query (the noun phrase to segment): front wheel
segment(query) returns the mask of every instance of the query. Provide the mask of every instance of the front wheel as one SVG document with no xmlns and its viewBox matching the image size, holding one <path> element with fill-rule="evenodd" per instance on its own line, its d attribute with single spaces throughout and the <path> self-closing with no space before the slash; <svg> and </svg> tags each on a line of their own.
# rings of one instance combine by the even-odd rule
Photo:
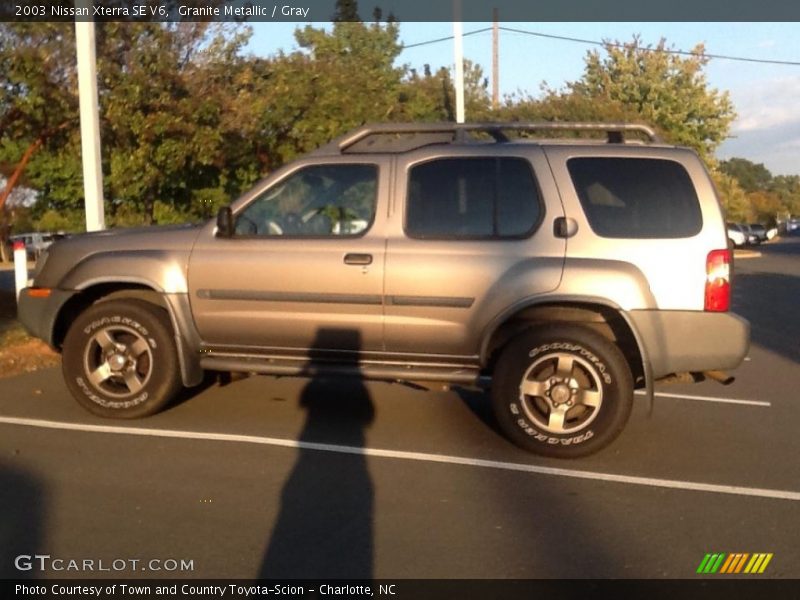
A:
<svg viewBox="0 0 800 600">
<path fill-rule="evenodd" d="M 630 369 L 619 348 L 598 333 L 579 326 L 567 325 L 551 325 L 528 331 L 511 341 L 501 352 L 492 385 L 492 402 L 495 415 L 502 430 L 515 443 L 525 449 L 541 455 L 568 458 L 580 457 L 596 452 L 617 437 L 629 418 L 633 401 L 633 384 Z"/>
<path fill-rule="evenodd" d="M 84 408 L 98 416 L 116 418 L 135 418 L 147 416 L 159 411 L 176 395 L 181 386 L 180 371 L 170 322 L 166 310 L 137 298 L 98 302 L 79 315 L 70 328 L 64 341 L 62 367 L 66 383 L 72 394 Z"/>
</svg>

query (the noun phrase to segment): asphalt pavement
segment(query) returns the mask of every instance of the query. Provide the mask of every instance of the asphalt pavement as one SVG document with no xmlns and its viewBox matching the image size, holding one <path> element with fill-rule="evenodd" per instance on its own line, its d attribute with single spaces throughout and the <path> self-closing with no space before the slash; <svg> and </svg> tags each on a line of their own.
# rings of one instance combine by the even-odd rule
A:
<svg viewBox="0 0 800 600">
<path fill-rule="evenodd" d="M 422 390 L 394 384 L 315 379 L 254 377 L 195 390 L 170 410 L 150 418 L 131 422 L 107 421 L 87 415 L 69 396 L 57 368 L 0 381 L 0 578 L 33 577 L 350 578 L 493 578 L 693 578 L 706 553 L 772 553 L 764 574 L 732 577 L 799 578 L 800 471 L 796 427 L 800 413 L 800 319 L 796 316 L 800 289 L 800 237 L 761 247 L 759 256 L 735 261 L 734 310 L 751 320 L 753 345 L 732 386 L 713 383 L 660 387 L 653 416 L 640 401 L 620 439 L 598 454 L 575 461 L 548 460 L 519 451 L 496 431 L 485 394 L 468 390 Z M 52 559 L 75 560 L 90 560 L 92 569 L 56 569 Z M 50 555 L 27 570 L 20 570 L 19 556 Z"/>
</svg>

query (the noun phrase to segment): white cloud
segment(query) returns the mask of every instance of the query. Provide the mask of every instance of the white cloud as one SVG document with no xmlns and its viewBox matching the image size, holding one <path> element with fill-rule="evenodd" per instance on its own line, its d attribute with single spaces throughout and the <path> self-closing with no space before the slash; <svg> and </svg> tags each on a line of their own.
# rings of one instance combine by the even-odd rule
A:
<svg viewBox="0 0 800 600">
<path fill-rule="evenodd" d="M 800 77 L 789 77 L 763 81 L 747 89 L 734 92 L 732 96 L 737 112 L 739 116 L 732 128 L 734 133 L 780 127 L 793 123 L 800 123 Z"/>
<path fill-rule="evenodd" d="M 800 174 L 800 77 L 782 77 L 774 79 L 755 82 L 750 88 L 732 90 L 732 99 L 739 116 L 732 126 L 731 137 L 721 145 L 717 154 L 720 158 L 741 157 L 756 163 L 762 163 L 774 174 Z"/>
<path fill-rule="evenodd" d="M 775 175 L 800 175 L 800 119 L 793 123 L 779 127 L 773 127 L 739 132 L 736 137 L 726 140 L 720 147 L 717 153 L 718 157 L 724 159 L 734 157 L 741 157 L 756 163 L 762 163 Z"/>
</svg>

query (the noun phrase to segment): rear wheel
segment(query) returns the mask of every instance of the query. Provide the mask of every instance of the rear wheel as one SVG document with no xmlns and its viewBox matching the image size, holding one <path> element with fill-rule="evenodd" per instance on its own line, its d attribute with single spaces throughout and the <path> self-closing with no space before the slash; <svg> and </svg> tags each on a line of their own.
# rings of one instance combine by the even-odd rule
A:
<svg viewBox="0 0 800 600">
<path fill-rule="evenodd" d="M 64 341 L 62 368 L 67 385 L 73 395 L 84 408 L 99 416 L 115 418 L 138 418 L 158 412 L 175 396 L 181 387 L 180 372 L 171 324 L 165 310 L 142 300 L 126 299 L 100 302 L 90 307 L 77 318 L 70 328 Z"/>
<path fill-rule="evenodd" d="M 499 425 L 512 441 L 524 448 L 540 455 L 569 458 L 588 455 L 604 447 L 619 435 L 630 415 L 633 399 L 633 385 L 630 369 L 623 355 L 615 345 L 597 333 L 579 326 L 567 325 L 552 325 L 524 333 L 510 342 L 501 353 L 493 379 L 492 403 Z"/>
</svg>

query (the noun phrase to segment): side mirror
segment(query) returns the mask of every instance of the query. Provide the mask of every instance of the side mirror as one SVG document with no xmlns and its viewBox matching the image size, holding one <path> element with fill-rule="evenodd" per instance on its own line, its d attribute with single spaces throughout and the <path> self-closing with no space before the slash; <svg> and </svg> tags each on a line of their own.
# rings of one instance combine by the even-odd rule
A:
<svg viewBox="0 0 800 600">
<path fill-rule="evenodd" d="M 234 228 L 232 212 L 230 206 L 224 206 L 219 209 L 216 222 L 217 228 L 217 236 L 228 238 L 233 236 Z"/>
</svg>

